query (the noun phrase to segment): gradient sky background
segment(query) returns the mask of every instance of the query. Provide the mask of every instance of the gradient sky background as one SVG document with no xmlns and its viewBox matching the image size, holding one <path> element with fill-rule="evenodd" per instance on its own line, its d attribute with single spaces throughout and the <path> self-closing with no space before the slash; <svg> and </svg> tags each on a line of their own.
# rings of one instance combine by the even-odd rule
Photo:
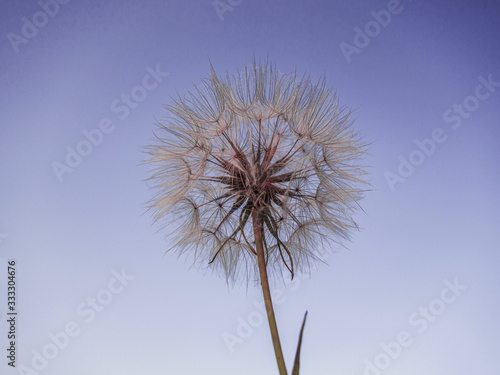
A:
<svg viewBox="0 0 500 375">
<path fill-rule="evenodd" d="M 0 312 L 1 374 L 23 374 L 7 366 L 6 280 L 7 259 L 18 259 L 17 365 L 31 367 L 34 351 L 51 353 L 49 334 L 63 331 L 68 322 L 75 322 L 80 332 L 37 374 L 149 375 L 277 374 L 267 321 L 261 322 L 254 301 L 261 301 L 261 290 L 253 285 L 228 288 L 222 279 L 195 269 L 172 254 L 163 255 L 168 245 L 144 209 L 152 193 L 144 181 L 149 175 L 141 148 L 152 141 L 156 120 L 166 115 L 162 106 L 178 93 L 182 95 L 209 74 L 209 59 L 219 73 L 234 72 L 254 58 L 269 58 L 283 72 L 310 73 L 314 79 L 325 75 L 328 85 L 337 91 L 342 105 L 355 109 L 355 127 L 371 145 L 367 161 L 373 188 L 362 202 L 364 210 L 355 216 L 362 230 L 354 234 L 346 249 L 339 248 L 301 284 L 274 286 L 285 294 L 276 310 L 287 366 L 291 370 L 300 324 L 305 310 L 309 311 L 302 352 L 301 375 L 368 374 L 367 361 L 383 363 L 382 344 L 394 341 L 405 330 L 411 342 L 380 374 L 437 375 L 500 374 L 500 272 L 499 142 L 500 132 L 500 4 L 496 1 L 402 1 L 386 26 L 347 61 L 339 45 L 343 42 L 354 45 L 355 27 L 375 31 L 371 12 L 387 9 L 389 1 L 237 1 L 220 18 L 211 1 L 72 1 L 65 4 L 16 52 L 8 33 L 22 35 L 23 19 L 44 21 L 39 2 L 4 0 L 0 14 L 0 242 Z M 51 163 L 64 163 L 68 146 L 74 149 L 84 138 L 82 131 L 96 128 L 108 117 L 115 129 L 59 182 Z M 170 73 L 126 116 L 111 109 L 112 103 L 141 83 L 149 67 Z M 438 127 L 446 139 L 409 175 L 390 189 L 385 172 L 397 174 L 401 158 L 418 160 L 416 140 L 430 139 Z M 108 283 L 123 270 L 134 278 L 87 324 L 87 297 L 107 296 Z M 441 292 L 454 280 L 467 287 L 431 322 L 420 315 L 420 307 L 439 308 Z M 257 328 L 230 352 L 223 338 L 225 332 L 236 335 L 239 323 L 252 317 Z M 465 101 L 470 110 L 457 129 L 442 116 Z M 482 100 L 473 99 L 481 77 L 489 79 L 498 84 L 478 90 Z"/>
</svg>

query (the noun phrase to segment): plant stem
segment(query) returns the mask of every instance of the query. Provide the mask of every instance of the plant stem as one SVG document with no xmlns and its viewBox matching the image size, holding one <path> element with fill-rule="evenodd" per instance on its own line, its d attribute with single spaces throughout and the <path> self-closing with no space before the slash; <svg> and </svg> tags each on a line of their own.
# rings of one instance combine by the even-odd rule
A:
<svg viewBox="0 0 500 375">
<path fill-rule="evenodd" d="M 254 236 L 256 246 L 260 278 L 268 320 L 272 338 L 276 358 L 280 375 L 287 375 L 287 372 L 283 354 L 279 337 L 278 330 L 273 307 L 265 261 L 265 257 L 263 245 L 262 228 L 259 218 L 259 213 L 254 209 L 252 213 Z"/>
</svg>

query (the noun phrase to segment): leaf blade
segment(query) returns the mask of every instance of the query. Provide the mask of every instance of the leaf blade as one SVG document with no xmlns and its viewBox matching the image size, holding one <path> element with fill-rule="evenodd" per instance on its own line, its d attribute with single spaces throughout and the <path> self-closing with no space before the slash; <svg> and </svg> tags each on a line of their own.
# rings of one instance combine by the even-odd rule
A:
<svg viewBox="0 0 500 375">
<path fill-rule="evenodd" d="M 292 371 L 292 375 L 299 375 L 300 359 L 300 353 L 303 335 L 303 333 L 305 325 L 308 312 L 306 310 L 304 317 L 302 325 L 300 332 L 299 338 L 294 364 Z"/>
</svg>

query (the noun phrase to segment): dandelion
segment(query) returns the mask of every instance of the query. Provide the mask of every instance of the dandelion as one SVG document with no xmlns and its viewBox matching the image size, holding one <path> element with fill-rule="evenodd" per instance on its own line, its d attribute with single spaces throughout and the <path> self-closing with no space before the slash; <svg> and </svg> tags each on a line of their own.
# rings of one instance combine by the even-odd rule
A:
<svg viewBox="0 0 500 375">
<path fill-rule="evenodd" d="M 337 98 L 326 86 L 324 79 L 314 82 L 308 77 L 298 78 L 295 74 L 281 75 L 272 65 L 255 62 L 241 72 L 221 78 L 212 69 L 209 77 L 196 90 L 166 106 L 170 116 L 156 133 L 157 143 L 147 149 L 153 169 L 151 177 L 157 192 L 150 205 L 155 221 L 164 219 L 174 237 L 174 248 L 180 253 L 192 254 L 194 260 L 223 275 L 228 282 L 236 282 L 242 274 L 247 280 L 254 279 L 261 284 L 280 375 L 287 375 L 269 288 L 269 275 L 287 272 L 292 279 L 297 272 L 308 272 L 318 247 L 348 239 L 351 230 L 358 228 L 352 218 L 361 197 L 364 171 L 357 163 L 365 151 L 365 146 L 351 129 L 350 113 L 341 108 Z M 302 327 L 293 374 L 298 374 L 298 359 L 303 328 Z"/>
</svg>

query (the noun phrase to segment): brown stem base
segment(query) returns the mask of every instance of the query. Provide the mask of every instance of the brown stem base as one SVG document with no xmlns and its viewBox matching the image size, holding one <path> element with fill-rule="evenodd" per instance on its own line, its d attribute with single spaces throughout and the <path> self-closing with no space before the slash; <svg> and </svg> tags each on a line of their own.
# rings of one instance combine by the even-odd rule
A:
<svg viewBox="0 0 500 375">
<path fill-rule="evenodd" d="M 278 332 L 271 296 L 266 266 L 265 261 L 265 257 L 263 245 L 262 229 L 257 211 L 253 210 L 252 214 L 254 235 L 256 246 L 260 279 L 263 293 L 266 310 L 274 348 L 276 358 L 280 375 L 288 375 L 284 359 Z"/>
</svg>

